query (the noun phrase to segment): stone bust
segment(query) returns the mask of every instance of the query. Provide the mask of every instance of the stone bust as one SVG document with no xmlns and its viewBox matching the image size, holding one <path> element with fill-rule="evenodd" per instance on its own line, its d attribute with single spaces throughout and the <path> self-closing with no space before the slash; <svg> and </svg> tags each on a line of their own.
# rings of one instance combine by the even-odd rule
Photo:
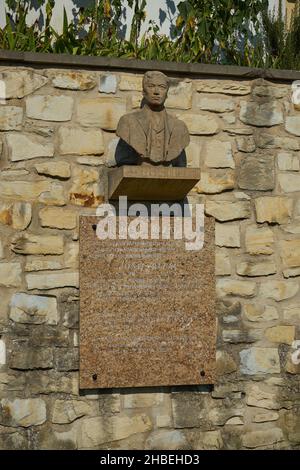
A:
<svg viewBox="0 0 300 470">
<path fill-rule="evenodd" d="M 125 165 L 136 165 L 145 164 L 169 166 L 186 166 L 186 160 L 185 147 L 190 143 L 189 134 L 185 123 L 167 113 L 164 104 L 167 97 L 169 86 L 169 81 L 167 76 L 160 72 L 156 71 L 145 72 L 143 79 L 143 94 L 142 109 L 122 116 L 119 121 L 116 133 L 120 140 L 116 150 L 116 161 L 118 166 Z"/>
</svg>

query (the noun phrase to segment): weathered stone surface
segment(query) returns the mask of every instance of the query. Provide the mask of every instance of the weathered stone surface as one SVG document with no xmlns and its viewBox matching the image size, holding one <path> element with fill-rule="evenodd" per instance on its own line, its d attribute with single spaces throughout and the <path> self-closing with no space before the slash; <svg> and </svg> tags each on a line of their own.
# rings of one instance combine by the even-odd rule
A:
<svg viewBox="0 0 300 470">
<path fill-rule="evenodd" d="M 235 344 L 244 343 L 251 343 L 255 342 L 261 338 L 260 330 L 245 331 L 241 330 L 223 330 L 222 334 L 222 338 L 225 344 L 226 343 L 231 343 Z"/>
<path fill-rule="evenodd" d="M 23 233 L 14 237 L 12 241 L 12 249 L 15 253 L 22 254 L 63 254 L 64 250 L 64 241 L 62 236 L 58 235 L 36 235 L 28 233 Z"/>
<path fill-rule="evenodd" d="M 60 371 L 75 371 L 79 369 L 79 353 L 78 348 L 69 349 L 61 348 L 56 351 L 56 357 L 55 361 L 57 370 Z"/>
<path fill-rule="evenodd" d="M 17 230 L 25 230 L 29 225 L 31 221 L 32 214 L 31 205 L 30 203 L 22 202 L 18 202 L 14 203 L 0 203 L 0 223 L 2 223 L 11 226 Z"/>
<path fill-rule="evenodd" d="M 47 83 L 48 79 L 44 76 L 40 74 L 36 73 L 31 70 L 18 70 L 20 69 L 14 71 L 6 70 L 0 73 L 0 79 L 5 85 L 5 99 L 18 98 L 22 98 L 40 88 Z"/>
<path fill-rule="evenodd" d="M 224 444 L 220 430 L 216 430 L 214 431 L 200 432 L 199 435 L 199 439 L 195 447 L 196 449 L 205 450 L 219 450 L 223 448 Z"/>
<path fill-rule="evenodd" d="M 279 99 L 285 97 L 289 92 L 289 87 L 285 85 L 282 86 L 278 84 L 277 83 L 275 87 L 272 83 L 262 79 L 258 79 L 256 83 L 257 83 L 253 88 L 251 93 L 255 96 L 272 99 L 270 98 L 275 98 Z"/>
<path fill-rule="evenodd" d="M 239 417 L 235 417 L 231 418 L 227 421 L 226 421 L 225 425 L 228 426 L 228 425 L 233 426 L 240 425 L 244 425 L 244 421 Z"/>
<path fill-rule="evenodd" d="M 197 92 L 214 93 L 219 93 L 233 95 L 245 95 L 250 94 L 251 90 L 251 86 L 250 86 L 249 82 L 240 82 L 228 80 L 197 80 L 196 82 Z"/>
<path fill-rule="evenodd" d="M 259 430 L 247 432 L 242 435 L 242 443 L 244 447 L 249 448 L 255 448 L 260 447 L 265 448 L 265 447 L 279 442 L 285 440 L 281 429 L 274 427 L 271 429 L 269 429 L 258 431 Z"/>
<path fill-rule="evenodd" d="M 264 322 L 278 320 L 279 317 L 276 308 L 272 306 L 264 306 L 256 304 L 245 304 L 244 307 L 244 312 L 247 319 L 248 320 L 252 322 L 260 322 L 260 321 Z"/>
<path fill-rule="evenodd" d="M 289 224 L 286 226 L 281 227 L 283 231 L 288 233 L 295 234 L 300 234 L 300 222 L 297 222 L 293 224 Z M 296 218 L 298 218 L 297 215 L 296 213 Z M 297 208 L 296 206 L 296 210 L 297 212 Z"/>
<path fill-rule="evenodd" d="M 274 235 L 271 229 L 264 227 L 250 226 L 246 228 L 245 238 L 246 250 L 249 254 L 263 254 L 268 255 L 273 253 Z"/>
<path fill-rule="evenodd" d="M 43 424 L 46 420 L 46 406 L 45 402 L 41 398 L 19 399 L 5 399 L 1 400 L 0 419 L 3 424 L 15 427 L 17 426 L 26 427 L 35 426 Z"/>
<path fill-rule="evenodd" d="M 62 393 L 71 395 L 78 396 L 78 391 L 79 387 L 77 373 L 70 373 L 62 372 L 62 373 L 52 369 L 53 370 L 33 370 L 26 372 L 26 376 L 28 381 L 28 387 L 31 393 L 35 395 L 41 394 Z"/>
<path fill-rule="evenodd" d="M 190 143 L 186 149 L 185 148 L 187 159 L 187 166 L 193 168 L 200 168 L 200 157 L 202 149 L 202 145 L 199 141 L 197 137 L 192 137 Z"/>
<path fill-rule="evenodd" d="M 142 414 L 143 415 L 134 416 L 130 417 L 122 415 L 117 416 L 105 417 L 86 418 L 81 421 L 81 425 L 78 429 L 78 445 L 79 449 L 84 449 L 95 448 L 104 443 L 124 439 L 132 435 L 149 431 L 153 428 L 150 420 L 146 415 Z"/>
<path fill-rule="evenodd" d="M 257 190 L 261 191 L 265 191 L 274 189 L 275 183 L 274 160 L 273 155 L 263 154 L 255 154 L 243 156 L 240 164 L 240 168 L 238 178 L 238 184 L 241 189 Z"/>
<path fill-rule="evenodd" d="M 50 186 L 49 190 L 42 192 L 38 198 L 38 201 L 41 202 L 46 205 L 55 205 L 62 206 L 66 205 L 66 198 L 64 190 L 64 187 L 60 184 L 56 182 L 52 182 Z"/>
<path fill-rule="evenodd" d="M 6 345 L 4 341 L 4 340 L 1 339 L 0 342 L 0 366 L 6 364 Z M 0 382 L 1 384 L 1 380 L 0 378 Z"/>
<path fill-rule="evenodd" d="M 247 137 L 240 137 L 236 138 L 237 149 L 241 152 L 247 153 L 251 153 L 255 151 L 256 149 L 256 145 L 253 137 L 251 136 Z"/>
<path fill-rule="evenodd" d="M 93 75 L 88 73 L 76 71 L 72 70 L 73 71 L 63 71 L 59 70 L 52 73 L 53 77 L 52 82 L 54 87 L 63 89 L 78 90 L 88 90 L 94 88 L 96 84 L 96 81 Z"/>
<path fill-rule="evenodd" d="M 216 367 L 217 375 L 220 376 L 234 372 L 237 370 L 237 365 L 232 356 L 225 351 L 217 351 L 216 356 Z"/>
<path fill-rule="evenodd" d="M 277 196 L 271 197 L 270 195 L 265 197 L 260 197 L 255 199 L 256 219 L 259 224 L 265 222 L 272 223 L 283 224 L 288 222 L 292 215 L 293 204 L 293 200 L 289 198 Z"/>
<path fill-rule="evenodd" d="M 180 120 L 184 121 L 187 127 L 190 134 L 195 135 L 213 135 L 219 132 L 220 128 L 220 122 L 217 117 L 209 115 L 193 114 L 183 114 L 177 116 Z"/>
<path fill-rule="evenodd" d="M 207 97 L 201 95 L 201 93 L 198 97 L 197 106 L 201 109 L 207 111 L 211 111 L 219 113 L 234 111 L 235 107 L 235 103 L 232 99 L 221 97 Z"/>
<path fill-rule="evenodd" d="M 16 161 L 29 160 L 29 159 L 45 157 L 53 157 L 54 153 L 54 148 L 53 144 L 44 139 L 40 137 L 34 137 L 28 134 L 10 134 L 6 136 L 8 145 L 10 157 L 11 161 L 15 162 Z"/>
<path fill-rule="evenodd" d="M 76 167 L 73 171 L 73 183 L 71 188 L 69 197 L 71 202 L 76 205 L 92 207 L 97 207 L 104 199 L 104 191 L 102 186 L 100 183 L 99 171 L 92 169 L 84 169 Z"/>
<path fill-rule="evenodd" d="M 241 367 L 240 369 L 242 373 L 248 375 L 265 374 L 280 373 L 280 365 L 278 351 L 276 348 L 271 348 L 254 347 L 240 351 L 240 355 Z"/>
<path fill-rule="evenodd" d="M 40 347 L 36 348 L 31 347 L 27 344 L 23 342 L 10 352 L 8 364 L 11 369 L 27 370 L 40 369 L 48 369 L 53 368 L 53 352 L 51 348 Z"/>
<path fill-rule="evenodd" d="M 277 343 L 290 344 L 294 341 L 295 335 L 295 327 L 293 326 L 285 326 L 279 325 L 277 326 L 271 327 L 266 330 L 265 333 L 266 338 L 271 342 Z"/>
<path fill-rule="evenodd" d="M 291 305 L 283 310 L 283 319 L 285 323 L 297 323 L 299 320 L 300 322 L 300 307 L 297 305 Z"/>
<path fill-rule="evenodd" d="M 221 402 L 218 408 L 214 408 L 208 411 L 208 417 L 211 423 L 215 426 L 223 426 L 230 419 L 236 417 L 243 417 L 244 413 L 244 411 L 242 407 L 238 406 L 229 408 L 221 407 Z"/>
<path fill-rule="evenodd" d="M 214 141 L 206 144 L 206 157 L 205 162 L 206 166 L 213 168 L 235 168 L 235 163 L 232 154 L 232 147 L 230 142 Z"/>
<path fill-rule="evenodd" d="M 52 417 L 52 422 L 56 424 L 63 424 L 70 423 L 83 416 L 91 414 L 92 408 L 91 404 L 86 402 L 82 400 L 61 400 L 59 399 L 54 402 Z"/>
<path fill-rule="evenodd" d="M 271 274 L 275 274 L 277 271 L 276 263 L 272 261 L 262 261 L 258 262 L 250 260 L 250 261 L 241 262 L 237 264 L 236 272 L 241 276 L 248 276 L 252 277 L 261 276 L 266 276 Z"/>
<path fill-rule="evenodd" d="M 44 192 L 51 191 L 53 185 L 50 181 L 44 180 L 39 181 L 18 181 L 16 185 L 16 181 L 0 181 L 0 191 L 1 197 L 5 197 L 18 200 L 35 200 Z"/>
<path fill-rule="evenodd" d="M 279 301 L 287 299 L 295 296 L 299 289 L 298 283 L 293 281 L 287 281 L 274 280 L 270 281 L 266 281 L 260 285 L 260 292 L 261 296 Z"/>
<path fill-rule="evenodd" d="M 0 238 L 0 258 L 1 260 L 4 256 L 4 246 L 2 241 Z"/>
<path fill-rule="evenodd" d="M 256 143 L 259 148 L 280 148 L 284 150 L 298 150 L 300 149 L 300 145 L 297 140 L 292 138 L 286 137 L 279 137 L 275 135 L 261 132 L 262 133 L 259 133 L 256 139 Z"/>
<path fill-rule="evenodd" d="M 289 268 L 296 268 L 300 267 L 300 239 L 295 239 L 297 240 L 284 240 L 279 242 L 279 249 L 282 262 L 284 267 Z"/>
<path fill-rule="evenodd" d="M 20 130 L 22 125 L 23 115 L 23 110 L 21 107 L 11 106 L 0 106 L 0 130 L 3 131 L 16 130 Z"/>
<path fill-rule="evenodd" d="M 287 116 L 285 126 L 286 131 L 291 134 L 298 136 L 300 136 L 300 117 L 298 116 Z"/>
<path fill-rule="evenodd" d="M 66 209 L 51 207 L 47 207 L 39 210 L 39 219 L 42 227 L 46 227 L 62 229 L 72 229 L 76 228 L 77 224 L 77 213 L 74 211 Z"/>
<path fill-rule="evenodd" d="M 198 193 L 216 194 L 227 190 L 234 189 L 235 183 L 235 179 L 234 172 L 230 170 L 217 170 L 209 172 L 202 172 L 200 181 L 196 187 Z"/>
<path fill-rule="evenodd" d="M 21 275 L 22 271 L 21 264 L 18 262 L 1 262 L 0 265 L 0 286 L 13 287 L 19 287 L 21 284 Z"/>
<path fill-rule="evenodd" d="M 211 215 L 217 220 L 222 222 L 227 221 L 249 218 L 251 214 L 251 206 L 249 201 L 240 201 L 216 200 L 208 200 L 206 203 L 205 212 L 210 215 Z"/>
<path fill-rule="evenodd" d="M 228 295 L 232 295 L 244 297 L 254 297 L 256 290 L 256 283 L 249 281 L 242 281 L 231 279 L 219 279 L 217 282 L 217 294 L 220 296 Z"/>
<path fill-rule="evenodd" d="M 109 74 L 105 74 L 100 76 L 99 85 L 99 92 L 102 93 L 111 94 L 115 94 L 117 90 L 117 86 L 118 82 L 117 77 L 116 75 Z"/>
<path fill-rule="evenodd" d="M 129 409 L 153 407 L 158 406 L 162 404 L 164 400 L 165 394 L 161 393 L 140 393 L 136 394 L 124 394 L 123 399 L 124 408 Z"/>
<path fill-rule="evenodd" d="M 300 161 L 298 157 L 286 152 L 282 152 L 277 155 L 278 166 L 279 170 L 284 171 L 299 171 L 300 169 Z"/>
<path fill-rule="evenodd" d="M 46 297 L 33 295 L 29 295 L 25 293 L 18 293 L 13 295 L 10 304 L 9 318 L 15 322 L 29 324 L 39 324 L 46 323 L 50 325 L 56 325 L 58 322 L 58 315 L 56 298 Z"/>
<path fill-rule="evenodd" d="M 290 174 L 279 174 L 278 177 L 280 186 L 283 192 L 289 193 L 292 192 L 296 192 L 300 191 L 300 174 L 294 174 L 288 173 Z"/>
<path fill-rule="evenodd" d="M 63 179 L 68 179 L 71 175 L 70 164 L 66 162 L 62 161 L 53 161 L 49 162 L 41 163 L 35 165 L 35 168 L 38 174 L 40 174 L 53 177 L 57 177 Z"/>
<path fill-rule="evenodd" d="M 76 160 L 76 162 L 82 165 L 93 166 L 102 166 L 104 162 L 102 156 L 84 156 L 82 157 L 78 157 Z"/>
<path fill-rule="evenodd" d="M 215 242 L 217 246 L 232 247 L 240 247 L 240 229 L 238 224 L 226 224 L 216 223 L 215 228 Z"/>
<path fill-rule="evenodd" d="M 192 105 L 192 91 L 193 85 L 191 81 L 182 81 L 177 84 L 169 88 L 168 95 L 165 105 L 168 108 L 191 109 Z"/>
<path fill-rule="evenodd" d="M 147 439 L 145 443 L 145 449 L 150 450 L 180 450 L 189 448 L 187 441 L 184 435 L 181 431 L 175 430 L 156 430 L 151 433 Z"/>
<path fill-rule="evenodd" d="M 275 421 L 279 419 L 279 414 L 276 412 L 269 411 L 267 412 L 262 412 L 255 414 L 255 416 L 253 418 L 253 422 L 257 423 L 261 423 Z"/>
<path fill-rule="evenodd" d="M 236 117 L 234 112 L 229 112 L 231 113 L 224 113 L 220 115 L 225 124 L 230 125 L 235 124 L 236 122 Z"/>
<path fill-rule="evenodd" d="M 231 273 L 231 269 L 230 258 L 227 250 L 225 249 L 217 249 L 216 252 L 216 258 L 215 269 L 216 275 L 230 275 Z"/>
<path fill-rule="evenodd" d="M 99 129 L 86 129 L 66 127 L 60 127 L 58 133 L 60 141 L 60 153 L 63 155 L 100 155 L 104 153 L 104 144 L 102 131 L 98 128 Z M 99 128 L 99 123 L 97 125 Z"/>
<path fill-rule="evenodd" d="M 26 101 L 26 114 L 29 118 L 50 121 L 55 121 L 60 122 L 67 121 L 71 120 L 73 111 L 74 101 L 73 97 L 61 95 L 60 96 L 40 95 L 35 95 L 27 98 Z"/>
<path fill-rule="evenodd" d="M 64 272 L 41 274 L 42 273 L 34 274 L 27 274 L 26 277 L 27 288 L 30 290 L 34 289 L 45 290 L 66 287 L 79 287 L 79 272 L 74 272 L 64 271 Z"/>
<path fill-rule="evenodd" d="M 275 393 L 273 388 L 264 384 L 257 384 L 253 383 L 246 387 L 246 402 L 248 406 L 252 406 L 260 408 L 264 408 L 272 410 L 277 410 L 280 408 L 280 404 L 277 398 L 277 394 Z"/>
<path fill-rule="evenodd" d="M 80 101 L 77 107 L 77 121 L 82 126 L 87 126 L 96 127 L 107 130 L 116 130 L 120 118 L 126 113 L 126 102 L 124 99 L 118 98 L 100 97 L 102 98 L 85 98 Z"/>
<path fill-rule="evenodd" d="M 188 396 L 183 392 L 176 392 L 172 393 L 172 407 L 174 423 L 174 428 L 192 428 L 201 426 L 207 418 L 207 413 L 205 411 L 207 404 L 205 395 L 202 395 L 196 392 L 191 391 Z"/>
<path fill-rule="evenodd" d="M 228 134 L 232 136 L 241 135 L 253 135 L 253 129 L 250 127 L 240 127 L 234 128 L 229 127 L 224 129 L 224 131 L 228 133 Z"/>
<path fill-rule="evenodd" d="M 263 103 L 241 101 L 240 106 L 240 120 L 246 124 L 261 127 L 268 127 L 276 125 L 283 123 L 283 115 L 281 105 L 275 101 Z"/>
<path fill-rule="evenodd" d="M 122 74 L 120 78 L 119 89 L 122 91 L 142 91 L 142 84 L 143 76 L 141 75 L 126 74 Z"/>
</svg>

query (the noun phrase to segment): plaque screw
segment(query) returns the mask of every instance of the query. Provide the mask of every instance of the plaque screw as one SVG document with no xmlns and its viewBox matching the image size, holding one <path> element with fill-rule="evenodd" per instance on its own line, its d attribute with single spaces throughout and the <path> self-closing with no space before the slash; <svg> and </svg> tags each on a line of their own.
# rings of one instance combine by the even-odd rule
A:
<svg viewBox="0 0 300 470">
<path fill-rule="evenodd" d="M 201 377 L 204 377 L 205 375 L 205 371 L 203 370 L 202 369 L 200 373 Z"/>
<path fill-rule="evenodd" d="M 92 378 L 95 382 L 97 379 L 97 374 L 93 374 L 92 377 Z"/>
<path fill-rule="evenodd" d="M 97 228 L 97 226 L 98 225 L 94 224 L 93 223 L 92 228 L 95 232 Z"/>
</svg>

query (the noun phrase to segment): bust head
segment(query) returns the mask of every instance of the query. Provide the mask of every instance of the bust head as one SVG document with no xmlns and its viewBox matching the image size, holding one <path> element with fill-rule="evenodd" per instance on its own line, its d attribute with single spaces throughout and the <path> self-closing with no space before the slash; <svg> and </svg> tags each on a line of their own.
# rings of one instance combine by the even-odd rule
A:
<svg viewBox="0 0 300 470">
<path fill-rule="evenodd" d="M 167 97 L 169 86 L 169 81 L 167 76 L 162 73 L 158 71 L 151 71 L 145 73 L 143 79 L 143 96 L 146 103 L 152 109 L 156 110 L 162 108 L 164 104 Z"/>
</svg>

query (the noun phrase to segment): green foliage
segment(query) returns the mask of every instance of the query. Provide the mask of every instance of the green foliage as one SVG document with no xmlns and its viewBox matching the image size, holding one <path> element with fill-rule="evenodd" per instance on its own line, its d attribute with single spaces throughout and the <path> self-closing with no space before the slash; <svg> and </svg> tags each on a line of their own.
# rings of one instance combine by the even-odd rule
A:
<svg viewBox="0 0 300 470">
<path fill-rule="evenodd" d="M 0 48 L 18 51 L 28 51 L 84 55 L 107 56 L 186 62 L 214 63 L 274 68 L 300 69 L 300 0 L 298 0 L 296 9 L 288 29 L 282 14 L 268 13 L 268 0 L 187 0 L 179 2 L 174 39 L 160 34 L 158 25 L 151 21 L 148 31 L 141 37 L 141 27 L 146 18 L 147 0 L 127 0 L 134 12 L 129 33 L 129 41 L 122 38 L 120 31 L 123 19 L 124 0 L 94 0 L 89 8 L 79 8 L 71 21 L 63 9 L 63 31 L 59 34 L 51 25 L 51 21 L 55 0 L 38 0 L 38 4 L 45 7 L 44 26 L 40 29 L 37 22 L 30 26 L 26 20 L 29 10 L 35 0 L 5 0 L 8 8 L 5 27 L 0 28 Z"/>
</svg>

